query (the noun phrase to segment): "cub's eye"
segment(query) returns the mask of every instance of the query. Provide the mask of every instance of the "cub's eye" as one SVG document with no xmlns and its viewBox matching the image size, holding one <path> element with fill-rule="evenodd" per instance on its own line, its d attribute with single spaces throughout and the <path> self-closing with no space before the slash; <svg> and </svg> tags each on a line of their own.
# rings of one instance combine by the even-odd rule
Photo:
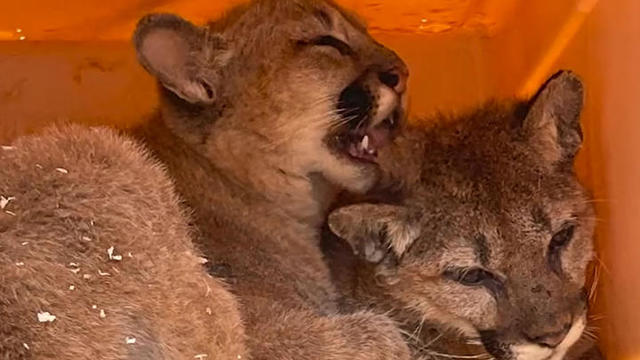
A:
<svg viewBox="0 0 640 360">
<path fill-rule="evenodd" d="M 561 250 L 565 248 L 569 243 L 573 237 L 575 230 L 575 225 L 568 225 L 553 235 L 553 236 L 548 246 L 547 259 L 549 265 L 553 272 L 557 274 L 561 274 L 562 270 L 561 257 Z"/>
<path fill-rule="evenodd" d="M 443 273 L 443 276 L 448 279 L 459 283 L 466 286 L 475 287 L 481 286 L 489 290 L 492 295 L 497 298 L 503 296 L 505 288 L 501 279 L 493 273 L 483 269 L 475 267 L 471 268 L 455 268 L 447 270 Z"/>
<path fill-rule="evenodd" d="M 575 225 L 570 225 L 565 227 L 561 230 L 554 234 L 549 244 L 550 250 L 554 250 L 565 247 L 569 243 L 573 236 L 575 229 Z"/>
<path fill-rule="evenodd" d="M 480 268 L 465 268 L 461 269 L 457 269 L 449 270 L 445 271 L 444 276 L 449 279 L 460 283 L 467 286 L 475 286 L 482 285 L 484 281 L 485 281 L 493 277 L 493 275 L 487 271 Z"/>
<path fill-rule="evenodd" d="M 318 46 L 327 46 L 332 47 L 339 51 L 341 55 L 350 55 L 354 53 L 350 46 L 343 41 L 333 36 L 329 35 L 324 35 L 312 39 L 308 41 L 299 41 L 299 44 L 305 45 Z"/>
</svg>

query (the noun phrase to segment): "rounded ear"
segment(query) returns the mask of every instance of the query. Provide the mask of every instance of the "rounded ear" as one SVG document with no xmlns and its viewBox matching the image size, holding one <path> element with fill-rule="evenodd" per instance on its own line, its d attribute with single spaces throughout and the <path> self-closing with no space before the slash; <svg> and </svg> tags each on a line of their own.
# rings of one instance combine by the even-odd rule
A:
<svg viewBox="0 0 640 360">
<path fill-rule="evenodd" d="M 523 124 L 523 130 L 529 142 L 540 154 L 544 160 L 552 164 L 566 160 L 572 161 L 582 143 L 583 137 L 580 122 L 580 114 L 583 107 L 583 85 L 580 79 L 570 71 L 560 71 L 547 80 L 532 99 L 530 107 Z"/>
<path fill-rule="evenodd" d="M 198 27 L 175 15 L 169 14 L 151 14 L 144 17 L 138 22 L 133 38 L 138 59 L 142 66 L 165 87 L 181 98 L 191 103 L 211 103 L 215 101 L 220 69 L 228 62 L 229 53 L 220 35 L 210 33 L 204 28 Z"/>
<path fill-rule="evenodd" d="M 349 243 L 355 254 L 367 261 L 378 264 L 391 251 L 399 258 L 419 236 L 420 230 L 417 215 L 407 207 L 382 204 L 357 204 L 340 208 L 332 212 L 328 218 L 328 225 L 332 232 Z"/>
</svg>

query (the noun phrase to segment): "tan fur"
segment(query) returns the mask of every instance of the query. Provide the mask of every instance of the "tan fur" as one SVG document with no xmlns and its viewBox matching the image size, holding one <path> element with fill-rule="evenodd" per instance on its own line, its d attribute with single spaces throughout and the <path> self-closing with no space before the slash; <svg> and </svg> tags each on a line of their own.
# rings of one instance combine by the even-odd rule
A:
<svg viewBox="0 0 640 360">
<path fill-rule="evenodd" d="M 236 301 L 223 283 L 206 274 L 201 264 L 200 255 L 193 245 L 187 225 L 188 219 L 179 206 L 172 184 L 161 167 L 137 144 L 106 129 L 73 127 L 51 129 L 40 135 L 18 139 L 11 147 L 0 151 L 0 196 L 11 199 L 0 212 L 0 359 L 191 359 L 200 354 L 207 355 L 206 359 L 246 359 L 242 324 Z M 56 318 L 53 322 L 39 322 L 38 315 L 46 311 Z M 127 338 L 136 340 L 133 344 L 126 344 Z M 112 247 L 111 260 L 107 250 Z"/>
<path fill-rule="evenodd" d="M 252 358 L 281 360 L 296 359 L 407 359 L 408 350 L 393 322 L 385 316 L 365 311 L 347 315 L 338 314 L 335 301 L 336 293 L 318 245 L 318 227 L 336 188 L 364 191 L 376 180 L 377 166 L 354 160 L 345 155 L 338 142 L 361 130 L 390 136 L 396 125 L 384 129 L 385 115 L 401 121 L 406 68 L 394 53 L 373 41 L 358 22 L 330 2 L 310 0 L 260 0 L 235 9 L 221 19 L 200 28 L 172 15 L 151 15 L 141 20 L 134 38 L 141 64 L 160 81 L 161 102 L 159 115 L 144 126 L 133 131 L 168 168 L 180 194 L 193 211 L 196 242 L 204 253 L 214 258 L 208 266 L 210 273 L 225 278 L 238 298 L 246 321 L 247 339 Z M 346 88 L 355 85 L 370 92 L 372 102 L 361 110 L 367 113 L 346 117 L 339 105 Z M 347 44 L 348 48 L 326 39 L 329 35 Z M 397 83 L 388 79 L 389 74 L 397 76 Z"/>
<path fill-rule="evenodd" d="M 407 333 L 419 338 L 414 348 L 418 354 L 433 354 L 433 348 L 456 354 L 456 347 L 442 348 L 435 337 L 420 340 L 422 325 L 457 332 L 464 338 L 482 342 L 491 355 L 499 359 L 561 359 L 581 335 L 586 321 L 585 270 L 592 257 L 593 209 L 587 194 L 578 183 L 572 169 L 574 156 L 581 142 L 579 115 L 582 104 L 582 85 L 574 74 L 561 72 L 549 80 L 529 103 L 489 104 L 469 114 L 451 119 L 436 119 L 428 129 L 412 128 L 406 130 L 394 146 L 381 153 L 381 165 L 389 175 L 371 195 L 372 200 L 387 202 L 358 204 L 340 208 L 329 216 L 329 227 L 348 242 L 361 260 L 349 259 L 330 251 L 330 259 L 345 293 L 355 298 L 357 305 L 389 311 L 397 320 L 405 323 Z M 566 243 L 552 250 L 552 241 L 558 241 L 568 228 L 573 229 Z M 351 268 L 352 277 L 345 276 L 344 264 Z"/>
</svg>

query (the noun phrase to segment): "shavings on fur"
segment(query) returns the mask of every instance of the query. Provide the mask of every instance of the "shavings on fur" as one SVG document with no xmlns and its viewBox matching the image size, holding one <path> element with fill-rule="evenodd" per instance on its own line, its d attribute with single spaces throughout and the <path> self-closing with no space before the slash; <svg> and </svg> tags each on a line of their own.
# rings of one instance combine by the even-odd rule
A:
<svg viewBox="0 0 640 360">
<path fill-rule="evenodd" d="M 37 164 L 36 162 L 35 167 L 39 169 L 43 169 L 43 166 L 39 164 Z"/>
<path fill-rule="evenodd" d="M 74 268 L 70 269 L 68 269 L 72 272 L 76 274 L 80 272 L 79 264 L 78 263 L 70 262 L 69 265 L 70 266 Z"/>
<path fill-rule="evenodd" d="M 63 174 L 68 174 L 68 170 L 67 169 L 58 167 L 59 168 L 55 168 L 56 171 Z"/>
<path fill-rule="evenodd" d="M 91 275 L 89 274 L 83 274 L 83 279 L 87 279 L 87 280 L 91 278 Z"/>
<path fill-rule="evenodd" d="M 91 241 L 93 240 L 89 237 L 87 236 L 83 236 L 80 238 L 84 241 Z"/>
<path fill-rule="evenodd" d="M 27 241 L 25 241 L 20 244 L 23 246 L 25 246 L 29 244 L 29 242 Z"/>
<path fill-rule="evenodd" d="M 114 246 L 112 246 L 107 249 L 108 258 L 111 260 L 117 261 L 121 261 L 122 259 L 122 255 L 114 255 Z"/>
<path fill-rule="evenodd" d="M 206 310 L 205 310 L 208 315 L 212 315 L 212 311 L 210 307 L 207 307 Z"/>
<path fill-rule="evenodd" d="M 28 350 L 30 350 L 30 348 L 28 344 L 27 343 L 23 343 L 23 347 Z"/>
<path fill-rule="evenodd" d="M 20 261 L 21 262 L 16 262 L 15 265 L 18 266 L 24 266 L 24 262 Z"/>
<path fill-rule="evenodd" d="M 193 357 L 196 359 L 197 359 L 201 360 L 208 357 L 208 355 L 206 354 L 198 354 Z"/>
<path fill-rule="evenodd" d="M 237 359 L 242 359 L 242 356 L 241 355 L 237 355 Z"/>
<path fill-rule="evenodd" d="M 70 285 L 69 288 L 69 290 L 73 291 L 74 289 L 75 291 L 75 286 L 74 285 Z"/>
<path fill-rule="evenodd" d="M 16 198 L 11 196 L 7 197 L 0 195 L 0 209 L 4 210 L 7 205 L 8 205 L 10 201 L 15 200 L 15 199 Z"/>
<path fill-rule="evenodd" d="M 129 258 L 133 258 L 133 256 L 131 252 L 128 252 L 127 255 Z"/>
<path fill-rule="evenodd" d="M 9 215 L 14 216 L 16 216 L 16 213 L 13 212 L 8 210 L 5 210 L 4 212 Z"/>
<path fill-rule="evenodd" d="M 97 305 L 93 304 L 95 305 L 92 305 L 92 309 L 97 309 Z"/>
<path fill-rule="evenodd" d="M 199 262 L 200 264 L 204 264 L 208 263 L 208 259 L 207 259 L 203 257 L 199 257 L 198 260 L 199 258 Z"/>
<path fill-rule="evenodd" d="M 56 316 L 55 316 L 48 312 L 38 312 L 37 314 L 37 318 L 39 322 L 53 322 L 55 319 L 56 321 Z"/>
<path fill-rule="evenodd" d="M 13 146 L 5 145 L 3 145 L 1 146 L 0 147 L 3 148 L 1 149 L 6 151 L 13 150 L 16 148 Z"/>
<path fill-rule="evenodd" d="M 128 337 L 128 335 L 125 339 L 125 343 L 128 344 L 135 344 L 136 342 L 136 338 L 134 337 Z"/>
<path fill-rule="evenodd" d="M 106 319 L 106 314 L 104 310 L 105 309 L 101 309 L 99 315 L 99 317 L 104 319 L 105 317 Z"/>
<path fill-rule="evenodd" d="M 104 272 L 99 269 L 98 270 L 98 274 L 101 276 L 110 276 L 111 274 L 107 272 Z"/>
</svg>

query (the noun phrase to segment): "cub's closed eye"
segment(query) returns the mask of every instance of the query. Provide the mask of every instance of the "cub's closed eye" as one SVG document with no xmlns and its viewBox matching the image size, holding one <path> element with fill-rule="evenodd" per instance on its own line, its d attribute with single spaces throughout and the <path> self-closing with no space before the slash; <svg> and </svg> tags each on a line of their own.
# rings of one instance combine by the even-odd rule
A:
<svg viewBox="0 0 640 360">
<path fill-rule="evenodd" d="M 504 287 L 502 281 L 497 276 L 490 272 L 481 268 L 475 267 L 471 268 L 454 268 L 446 270 L 443 274 L 443 277 L 466 286 L 482 286 L 488 289 L 495 296 L 499 296 L 503 291 Z"/>
<path fill-rule="evenodd" d="M 482 282 L 488 279 L 493 276 L 489 272 L 483 269 L 479 268 L 456 268 L 444 272 L 444 277 L 468 286 L 473 286 L 482 285 Z"/>
<path fill-rule="evenodd" d="M 339 51 L 343 55 L 350 55 L 354 53 L 350 46 L 343 41 L 333 36 L 329 35 L 324 35 L 312 39 L 308 41 L 299 41 L 300 44 L 314 46 L 327 46 L 332 47 Z"/>
</svg>

